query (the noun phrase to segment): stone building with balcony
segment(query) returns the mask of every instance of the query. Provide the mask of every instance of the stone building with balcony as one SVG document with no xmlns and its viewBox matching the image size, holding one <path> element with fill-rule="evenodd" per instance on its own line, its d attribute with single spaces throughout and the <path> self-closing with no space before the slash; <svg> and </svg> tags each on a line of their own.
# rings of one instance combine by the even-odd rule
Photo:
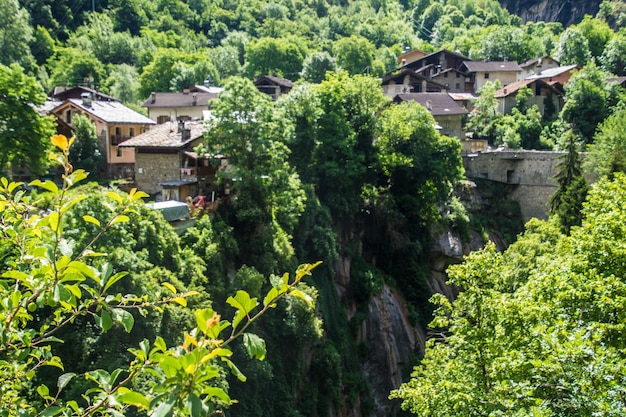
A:
<svg viewBox="0 0 626 417">
<path fill-rule="evenodd" d="M 172 200 L 184 201 L 189 197 L 193 198 L 199 195 L 205 196 L 208 201 L 214 201 L 223 194 L 215 184 L 217 170 L 227 162 L 224 158 L 205 155 L 197 155 L 194 149 L 203 142 L 204 126 L 202 122 L 196 121 L 182 121 L 178 122 L 168 122 L 154 126 L 149 130 L 121 144 L 121 148 L 135 153 L 134 180 L 137 188 L 151 195 L 154 199 L 163 201 Z"/>
</svg>

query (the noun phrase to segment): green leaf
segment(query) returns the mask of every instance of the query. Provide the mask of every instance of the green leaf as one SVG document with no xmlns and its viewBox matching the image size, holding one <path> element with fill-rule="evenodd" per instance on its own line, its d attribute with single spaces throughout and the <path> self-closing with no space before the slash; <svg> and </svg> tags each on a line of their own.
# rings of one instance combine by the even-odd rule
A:
<svg viewBox="0 0 626 417">
<path fill-rule="evenodd" d="M 226 357 L 221 357 L 222 361 L 226 363 L 229 367 L 231 370 L 232 374 L 236 376 L 241 382 L 246 382 L 247 378 L 238 368 L 231 360 Z"/>
<path fill-rule="evenodd" d="M 252 333 L 243 333 L 243 340 L 244 346 L 250 358 L 254 358 L 262 361 L 265 357 L 266 353 L 266 348 L 265 341 L 257 335 Z"/>
<path fill-rule="evenodd" d="M 177 292 L 176 288 L 170 283 L 169 282 L 165 282 L 161 284 L 166 287 L 168 289 L 174 294 L 178 293 Z"/>
<path fill-rule="evenodd" d="M 245 291 L 239 290 L 234 297 L 230 297 L 227 299 L 227 303 L 238 310 L 233 319 L 232 327 L 236 329 L 238 325 L 241 321 L 245 317 L 258 305 L 257 298 L 251 298 L 249 294 Z"/>
<path fill-rule="evenodd" d="M 45 385 L 39 385 L 36 390 L 37 390 L 37 392 L 43 399 L 47 399 L 51 398 L 49 394 L 49 388 Z"/>
<path fill-rule="evenodd" d="M 35 180 L 30 182 L 30 186 L 42 188 L 46 190 L 55 194 L 59 194 L 59 189 L 57 185 L 52 181 L 47 179 L 44 183 L 40 180 Z"/>
<path fill-rule="evenodd" d="M 101 224 L 99 220 L 92 216 L 88 215 L 83 215 L 83 218 L 86 222 L 91 223 L 97 226 L 97 227 L 101 227 Z"/>
<path fill-rule="evenodd" d="M 186 307 L 187 306 L 187 302 L 185 298 L 181 297 L 175 297 L 177 298 L 173 298 L 172 301 L 184 307 Z"/>
<path fill-rule="evenodd" d="M 306 302 L 309 307 L 313 307 L 313 301 L 311 297 L 307 294 L 297 289 L 292 289 L 289 293 L 290 296 L 294 296 L 301 299 Z"/>
<path fill-rule="evenodd" d="M 107 332 L 112 326 L 112 319 L 110 314 L 105 310 L 103 310 L 101 316 L 97 316 L 97 314 L 94 318 L 96 323 L 101 328 L 103 332 Z"/>
<path fill-rule="evenodd" d="M 57 303 L 61 301 L 68 302 L 72 299 L 72 293 L 66 289 L 66 287 L 62 284 L 58 283 L 54 286 L 53 293 L 53 300 Z"/>
<path fill-rule="evenodd" d="M 187 408 L 191 417 L 200 417 L 206 414 L 204 411 L 204 407 L 202 401 L 195 394 L 191 393 L 187 399 Z"/>
<path fill-rule="evenodd" d="M 124 404 L 131 405 L 141 409 L 147 409 L 150 407 L 150 403 L 146 397 L 142 394 L 138 392 L 134 391 L 128 391 L 116 397 L 118 401 Z"/>
<path fill-rule="evenodd" d="M 227 405 L 231 405 L 231 400 L 227 393 L 222 389 L 221 388 L 213 387 L 208 387 L 203 390 L 203 393 L 208 395 L 211 399 L 212 398 L 220 400 Z"/>
<path fill-rule="evenodd" d="M 104 291 L 106 291 L 117 282 L 128 274 L 127 272 L 118 272 L 107 280 L 105 285 L 104 287 Z"/>
<path fill-rule="evenodd" d="M 119 215 L 114 218 L 113 219 L 110 224 L 113 225 L 120 223 L 124 223 L 129 222 L 130 218 L 128 216 L 124 215 Z"/>
<path fill-rule="evenodd" d="M 272 287 L 268 292 L 264 298 L 263 302 L 265 307 L 266 306 L 270 305 L 269 304 L 273 303 L 276 298 L 279 294 L 277 289 L 273 287 Z M 271 306 L 275 308 L 275 305 Z"/>
<path fill-rule="evenodd" d="M 60 407 L 56 406 L 50 406 L 52 407 L 47 407 L 44 411 L 39 414 L 38 416 L 43 417 L 52 417 L 58 415 L 64 410 Z"/>
<path fill-rule="evenodd" d="M 127 333 L 130 333 L 133 327 L 134 323 L 134 318 L 132 314 L 125 310 L 120 308 L 111 309 L 113 314 L 112 316 L 114 321 L 120 323 L 124 328 Z"/>
<path fill-rule="evenodd" d="M 48 219 L 48 223 L 52 231 L 56 233 L 59 231 L 59 214 L 57 211 L 53 211 L 49 214 Z"/>
<path fill-rule="evenodd" d="M 65 373 L 60 376 L 59 377 L 57 381 L 57 386 L 60 392 L 76 375 L 75 373 Z"/>
<path fill-rule="evenodd" d="M 77 169 L 65 178 L 65 180 L 69 186 L 73 186 L 75 184 L 87 178 L 87 175 L 83 169 Z"/>
<path fill-rule="evenodd" d="M 122 200 L 121 196 L 114 192 L 110 191 L 105 193 L 106 196 L 114 200 L 119 204 L 123 204 L 123 200 Z"/>
<path fill-rule="evenodd" d="M 175 399 L 171 397 L 168 397 L 167 401 L 164 402 L 160 404 L 150 416 L 153 417 L 167 417 L 171 416 L 172 412 L 172 409 L 175 402 Z"/>
</svg>

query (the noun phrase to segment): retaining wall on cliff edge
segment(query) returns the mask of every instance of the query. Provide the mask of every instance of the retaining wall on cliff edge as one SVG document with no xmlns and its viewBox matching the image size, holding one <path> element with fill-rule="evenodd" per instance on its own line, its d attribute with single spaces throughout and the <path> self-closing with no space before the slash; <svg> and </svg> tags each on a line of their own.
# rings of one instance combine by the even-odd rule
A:
<svg viewBox="0 0 626 417">
<path fill-rule="evenodd" d="M 511 185 L 511 198 L 519 203 L 523 218 L 525 222 L 533 218 L 544 219 L 548 218 L 549 200 L 558 186 L 553 178 L 557 171 L 559 159 L 563 152 L 534 151 L 522 150 L 515 151 L 511 150 L 497 150 L 471 154 L 463 155 L 463 164 L 468 178 L 481 178 Z"/>
</svg>

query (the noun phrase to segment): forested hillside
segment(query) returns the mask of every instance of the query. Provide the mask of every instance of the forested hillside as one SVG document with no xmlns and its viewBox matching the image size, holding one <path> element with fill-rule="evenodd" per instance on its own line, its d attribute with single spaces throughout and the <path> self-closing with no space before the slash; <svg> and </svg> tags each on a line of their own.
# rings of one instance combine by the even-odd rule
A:
<svg viewBox="0 0 626 417">
<path fill-rule="evenodd" d="M 142 0 L 78 1 L 0 0 L 0 173 L 9 176 L 24 165 L 38 179 L 28 184 L 0 181 L 0 318 L 0 416 L 110 415 L 274 417 L 388 416 L 403 413 L 399 404 L 417 415 L 618 415 L 624 412 L 622 312 L 623 202 L 626 96 L 616 78 L 626 74 L 626 10 L 621 0 L 603 0 L 597 13 L 567 27 L 558 22 L 524 21 L 492 0 L 274 0 Z M 498 83 L 485 84 L 466 123 L 474 138 L 495 147 L 564 150 L 548 222 L 531 222 L 523 236 L 518 207 L 507 198 L 508 187 L 465 180 L 459 139 L 441 135 L 429 109 L 412 101 L 394 105 L 381 89 L 380 77 L 398 67 L 398 55 L 415 48 L 428 53 L 443 49 L 477 60 L 522 62 L 548 55 L 577 68 L 562 92 L 563 108 L 546 116 L 527 103 L 534 91 L 521 89 L 510 114 L 496 112 Z M 213 102 L 202 145 L 193 151 L 230 164 L 216 178 L 230 190 L 217 209 L 178 233 L 144 201 L 148 197 L 125 182 L 105 181 L 94 174 L 101 155 L 95 128 L 86 119 L 58 120 L 45 115 L 46 95 L 57 87 L 85 85 L 144 113 L 141 104 L 154 92 L 178 92 L 203 83 L 224 88 Z M 295 81 L 292 91 L 275 100 L 255 89 L 253 77 L 272 74 Z M 76 140 L 53 133 L 70 126 Z M 462 264 L 462 256 L 480 249 Z M 588 150 L 584 164 L 578 154 Z"/>
</svg>

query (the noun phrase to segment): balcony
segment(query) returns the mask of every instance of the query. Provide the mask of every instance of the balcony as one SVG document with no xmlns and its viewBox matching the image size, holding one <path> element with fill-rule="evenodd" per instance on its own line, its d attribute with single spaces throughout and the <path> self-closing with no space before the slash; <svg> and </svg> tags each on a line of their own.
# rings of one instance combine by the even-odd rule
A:
<svg viewBox="0 0 626 417">
<path fill-rule="evenodd" d="M 196 176 L 196 172 L 197 172 L 195 167 L 190 167 L 192 168 L 182 168 L 180 169 L 181 177 L 187 177 Z"/>
<path fill-rule="evenodd" d="M 116 146 L 127 140 L 131 138 L 131 136 L 123 135 L 117 135 L 114 134 L 110 135 L 110 144 L 114 146 Z"/>
</svg>

